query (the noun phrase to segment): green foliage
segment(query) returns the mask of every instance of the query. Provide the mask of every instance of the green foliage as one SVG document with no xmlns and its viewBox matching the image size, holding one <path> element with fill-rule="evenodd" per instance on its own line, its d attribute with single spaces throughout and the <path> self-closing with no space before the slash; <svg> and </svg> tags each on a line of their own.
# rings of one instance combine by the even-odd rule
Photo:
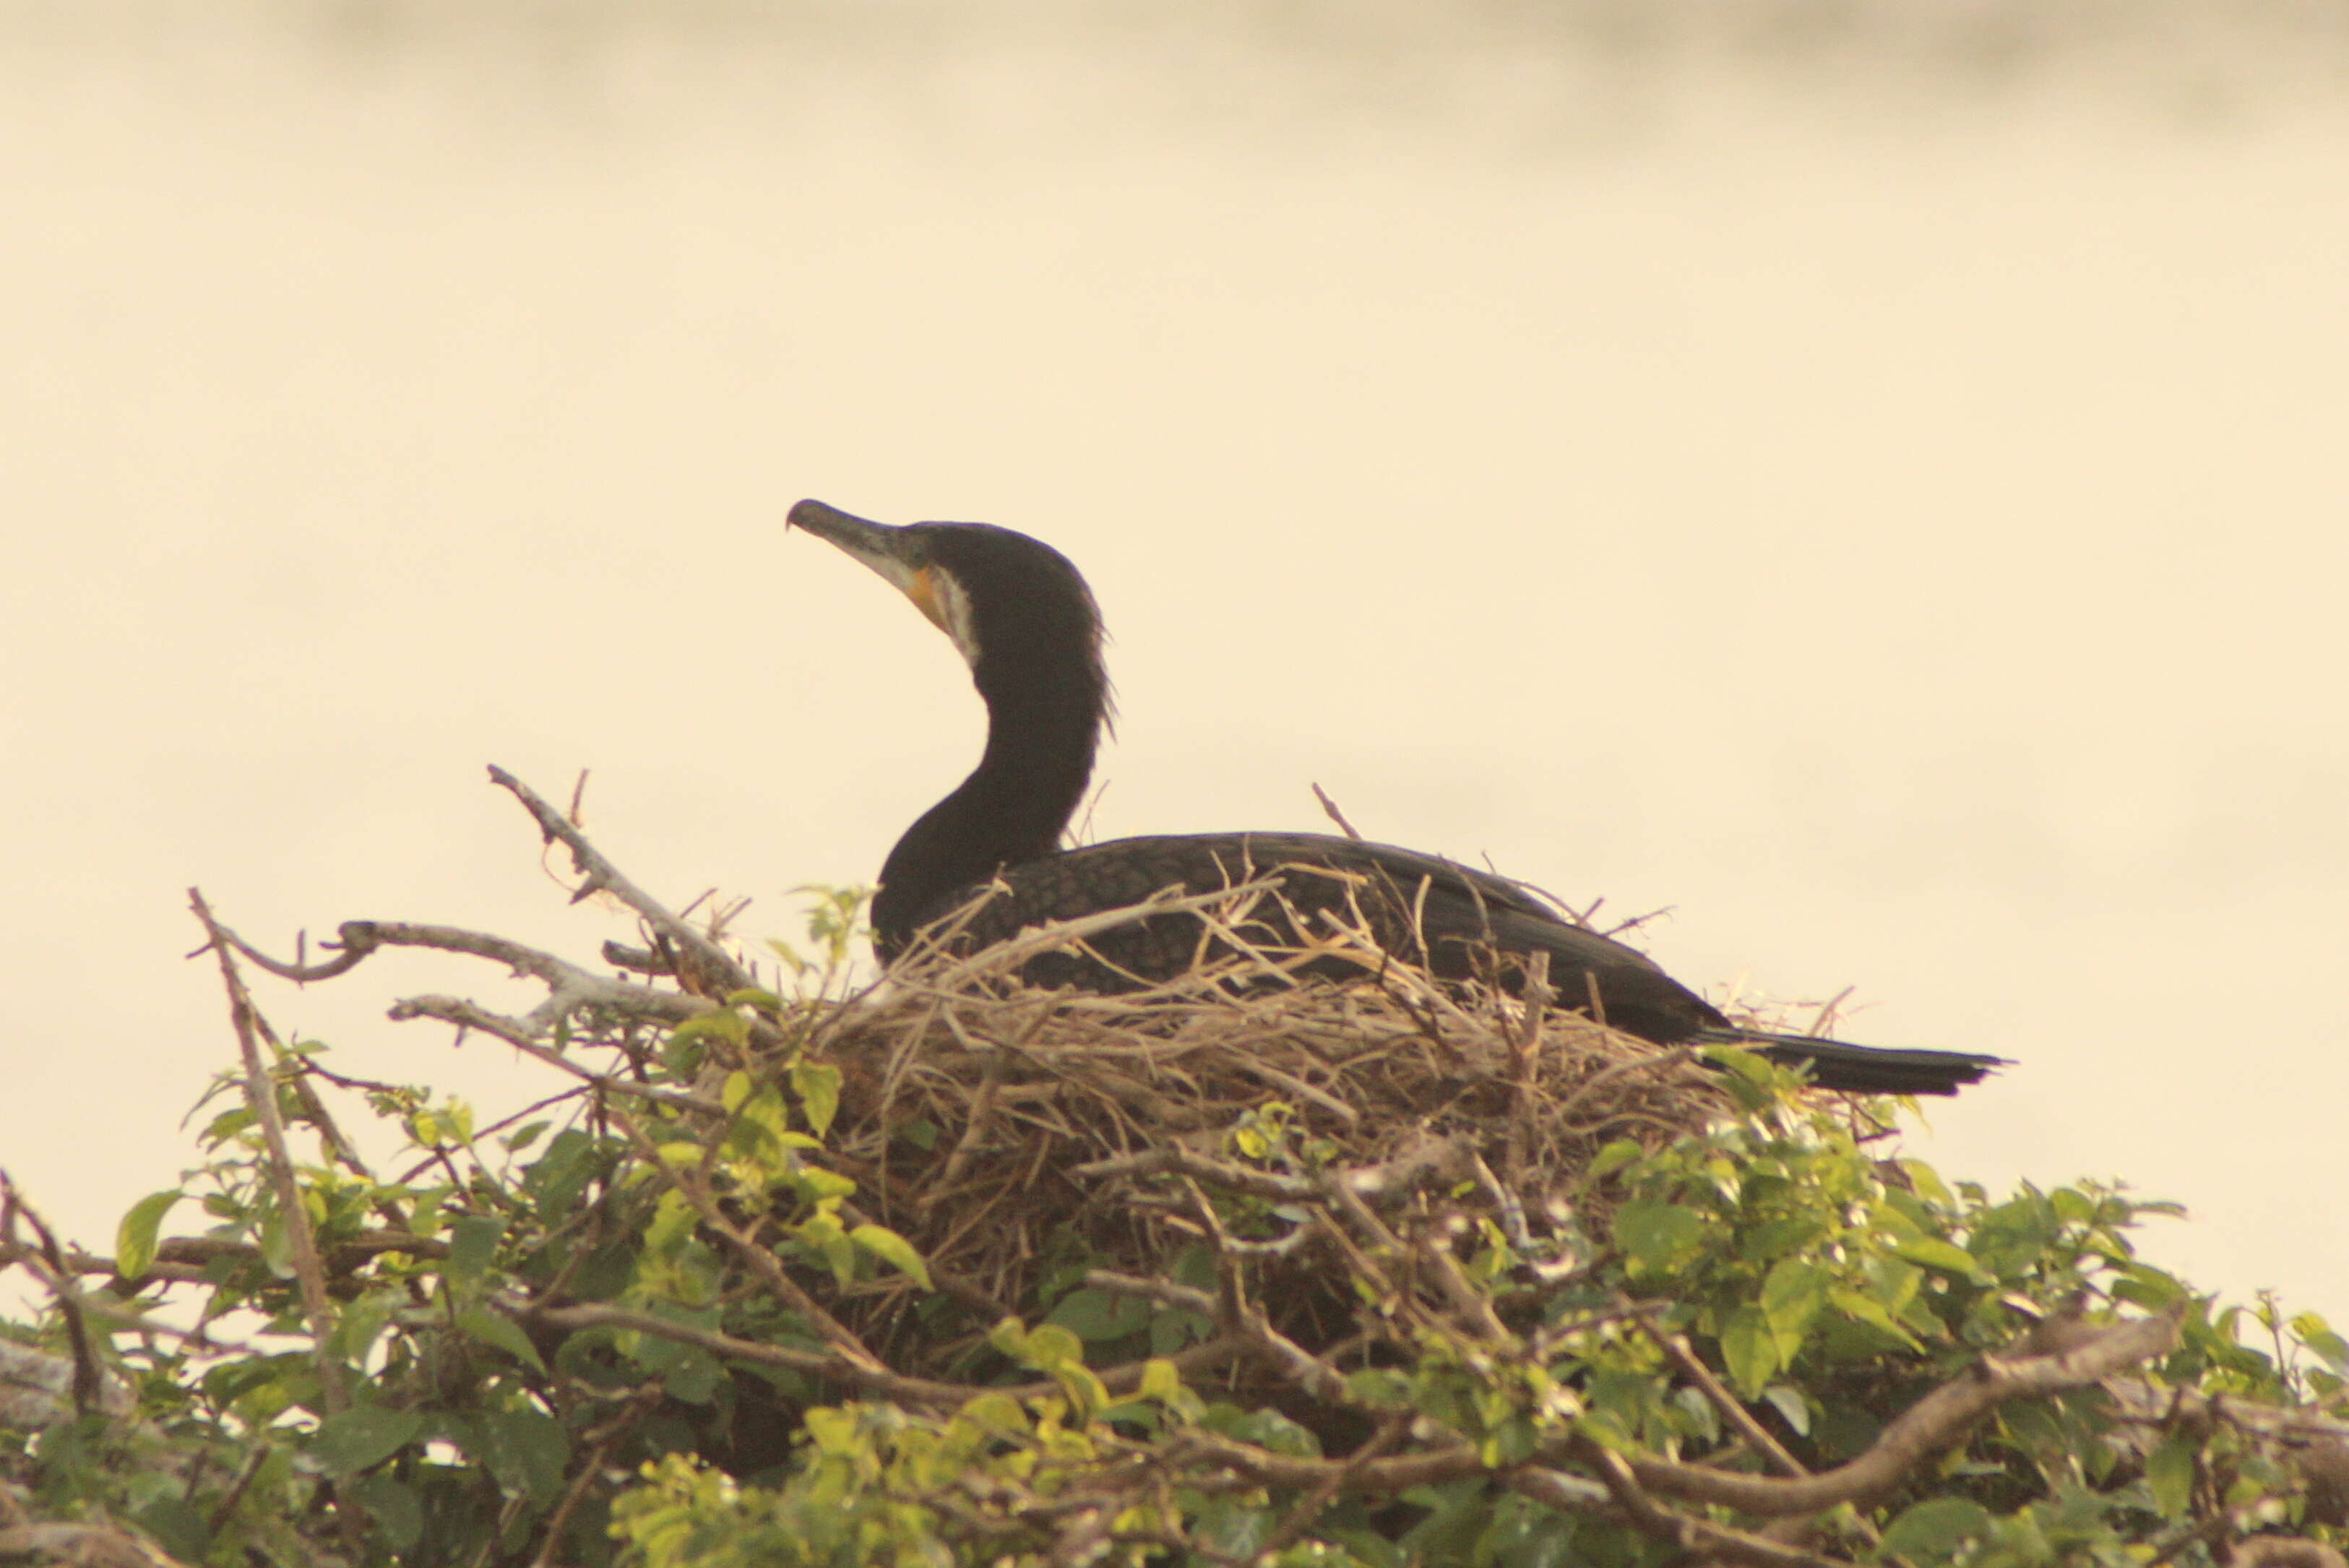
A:
<svg viewBox="0 0 2349 1568">
<path fill-rule="evenodd" d="M 1465 1177 L 1364 1217 L 1316 1185 L 1340 1156 L 1271 1095 L 1215 1143 L 1229 1181 L 1188 1175 L 1187 1241 L 1137 1286 L 1072 1241 L 1002 1317 L 861 1206 L 868 1180 L 838 1154 L 855 1074 L 819 1053 L 824 1005 L 749 991 L 641 1044 L 628 1083 L 498 1125 L 419 1088 L 336 1081 L 309 1044 L 276 1062 L 276 1113 L 317 1145 L 295 1175 L 329 1287 L 324 1334 L 315 1340 L 256 1119 L 241 1105 L 214 1116 L 186 1186 L 140 1200 L 119 1229 L 119 1276 L 84 1293 L 77 1311 L 101 1366 L 136 1399 L 134 1417 L 68 1414 L 0 1434 L 0 1472 L 43 1518 L 113 1521 L 188 1563 L 605 1563 L 657 1568 L 976 1564 L 1662 1565 L 1679 1551 L 1625 1483 L 1731 1559 L 1761 1515 L 1671 1490 L 1684 1475 L 1772 1478 L 1755 1432 L 1815 1474 L 1848 1463 L 1932 1392 L 2093 1336 L 2119 1312 L 2177 1315 L 2172 1347 L 2125 1375 L 2153 1392 L 2137 1405 L 2095 1381 L 1995 1405 L 1866 1498 L 1818 1512 L 1818 1552 L 1851 1561 L 1978 1568 L 2220 1563 L 2230 1541 L 2260 1529 L 2333 1537 L 2342 1521 L 2267 1427 L 2223 1413 L 2340 1400 L 2349 1345 L 2315 1314 L 2217 1304 L 2137 1257 L 2132 1231 L 2166 1208 L 2095 1183 L 1996 1197 L 1909 1161 L 1877 1159 L 1857 1124 L 1749 1057 L 1732 1064 L 1740 1110 L 1688 1137 L 1606 1144 L 1546 1230 L 1486 1203 Z M 1326 1235 L 1341 1326 L 1309 1346 L 1272 1328 L 1266 1303 L 1299 1289 L 1288 1239 Z M 342 1157 L 319 1089 L 339 1087 L 405 1136 L 404 1169 L 376 1174 Z M 837 980 L 855 906 L 820 909 L 809 973 Z M 66 1355 L 63 1313 L 9 1334 Z M 1238 1361 L 1185 1363 L 1220 1334 L 1249 1341 Z M 167 1331 L 146 1315 L 168 1303 L 219 1343 Z M 202 1235 L 162 1236 L 183 1199 L 204 1217 Z M 870 1349 L 843 1351 L 846 1313 Z"/>
</svg>

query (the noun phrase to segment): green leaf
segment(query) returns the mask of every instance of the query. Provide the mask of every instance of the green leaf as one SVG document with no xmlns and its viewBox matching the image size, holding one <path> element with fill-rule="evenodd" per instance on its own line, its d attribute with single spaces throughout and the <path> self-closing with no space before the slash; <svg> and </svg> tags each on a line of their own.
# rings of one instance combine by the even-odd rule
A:
<svg viewBox="0 0 2349 1568">
<path fill-rule="evenodd" d="M 2307 1347 L 2329 1364 L 2337 1371 L 2349 1372 L 2349 1341 L 2332 1329 L 2325 1319 L 2314 1312 L 2305 1312 L 2295 1315 L 2290 1321 L 2290 1327 Z"/>
<path fill-rule="evenodd" d="M 1244 1411 L 1225 1403 L 1209 1407 L 1205 1424 L 1213 1431 L 1283 1454 L 1297 1457 L 1318 1457 L 1320 1452 L 1319 1441 L 1310 1431 L 1274 1410 L 1263 1408 Z"/>
<path fill-rule="evenodd" d="M 988 1334 L 988 1342 L 994 1348 L 1013 1359 L 1028 1365 L 1028 1333 L 1022 1321 L 1016 1316 L 1005 1316 Z"/>
<path fill-rule="evenodd" d="M 1147 1324 L 1151 1313 L 1145 1302 L 1087 1287 L 1071 1293 L 1058 1303 L 1047 1319 L 1070 1330 L 1087 1342 L 1117 1340 L 1140 1330 Z"/>
<path fill-rule="evenodd" d="M 960 1416 L 995 1432 L 1026 1435 L 1032 1429 L 1025 1409 L 1016 1398 L 1006 1393 L 991 1392 L 974 1397 L 962 1407 Z M 1149 1394 L 1149 1376 L 1145 1371 L 1144 1393 Z"/>
<path fill-rule="evenodd" d="M 1585 1167 L 1585 1179 L 1594 1182 L 1638 1160 L 1645 1152 L 1640 1144 L 1630 1139 L 1617 1139 L 1604 1146 Z"/>
<path fill-rule="evenodd" d="M 1719 1336 L 1723 1357 L 1739 1394 L 1750 1400 L 1759 1397 L 1771 1376 L 1780 1369 L 1779 1346 L 1769 1318 L 1763 1308 L 1750 1304 L 1736 1309 Z"/>
<path fill-rule="evenodd" d="M 2189 1508 L 2199 1442 L 2192 1434 L 2180 1429 L 2166 1436 L 2147 1457 L 2145 1477 L 2159 1510 L 2166 1517 L 2183 1518 Z"/>
<path fill-rule="evenodd" d="M 1985 1278 L 1979 1262 L 1971 1254 L 1948 1241 L 1930 1238 L 1914 1238 L 1900 1241 L 1892 1249 L 1895 1254 L 1905 1261 L 1939 1272 L 1970 1280 Z"/>
<path fill-rule="evenodd" d="M 1614 1215 L 1613 1226 L 1616 1243 L 1631 1262 L 1651 1271 L 1668 1272 L 1693 1260 L 1702 1248 L 1705 1226 L 1702 1216 L 1683 1205 L 1653 1201 L 1641 1201 L 1622 1205 Z"/>
<path fill-rule="evenodd" d="M 1753 1262 L 1785 1258 L 1811 1245 L 1826 1232 L 1827 1226 L 1821 1217 L 1808 1212 L 1773 1218 L 1744 1229 L 1737 1241 L 1737 1255 Z"/>
<path fill-rule="evenodd" d="M 1096 1374 L 1080 1361 L 1057 1366 L 1050 1369 L 1050 1375 L 1059 1385 L 1078 1417 L 1088 1420 L 1110 1407 L 1112 1402 L 1105 1387 Z"/>
<path fill-rule="evenodd" d="M 819 1138 L 825 1136 L 837 1110 L 842 1075 L 838 1068 L 829 1064 L 803 1060 L 793 1064 L 791 1072 L 792 1089 L 799 1098 L 809 1127 Z"/>
<path fill-rule="evenodd" d="M 844 1287 L 854 1281 L 856 1248 L 835 1214 L 828 1207 L 812 1214 L 792 1229 L 796 1240 L 831 1270 L 837 1282 Z"/>
<path fill-rule="evenodd" d="M 368 1404 L 346 1410 L 324 1421 L 311 1444 L 311 1452 L 330 1473 L 345 1479 L 381 1462 L 418 1438 L 425 1423 L 422 1414 Z"/>
<path fill-rule="evenodd" d="M 405 1293 L 397 1289 L 370 1291 L 345 1305 L 337 1316 L 328 1343 L 332 1354 L 354 1364 L 364 1363 L 375 1341 L 390 1319 L 392 1313 L 408 1301 Z"/>
<path fill-rule="evenodd" d="M 486 1271 L 506 1230 L 504 1219 L 492 1215 L 474 1215 L 457 1219 L 450 1225 L 449 1255 L 446 1265 L 448 1276 L 464 1286 L 476 1283 Z"/>
<path fill-rule="evenodd" d="M 1775 1330 L 1799 1338 L 1826 1303 L 1834 1277 L 1827 1270 L 1809 1262 L 1788 1258 L 1775 1264 L 1764 1281 L 1759 1304 Z"/>
<path fill-rule="evenodd" d="M 715 1397 L 719 1388 L 728 1381 L 725 1367 L 716 1357 L 696 1347 L 686 1347 L 686 1352 L 662 1376 L 662 1387 L 672 1397 L 693 1405 L 708 1405 Z"/>
<path fill-rule="evenodd" d="M 1917 1267 L 1891 1257 L 1878 1254 L 1862 1256 L 1861 1272 L 1872 1288 L 1873 1295 L 1889 1314 L 1899 1314 L 1914 1300 L 1922 1283 L 1923 1274 Z"/>
<path fill-rule="evenodd" d="M 1017 1318 L 1005 1317 L 988 1336 L 991 1345 L 1026 1365 L 1052 1377 L 1059 1385 L 1079 1419 L 1088 1419 L 1110 1405 L 1109 1396 L 1097 1376 L 1083 1364 L 1081 1341 L 1067 1328 L 1048 1323 L 1028 1332 Z"/>
<path fill-rule="evenodd" d="M 715 1038 L 738 1045 L 746 1044 L 749 1033 L 749 1021 L 731 1008 L 718 1008 L 685 1020 L 673 1028 L 668 1038 L 668 1048 L 672 1049 L 705 1038 Z"/>
<path fill-rule="evenodd" d="M 1919 1198 L 1926 1202 L 1945 1208 L 1951 1206 L 1955 1202 L 1949 1189 L 1932 1168 L 1919 1159 L 1901 1159 L 1897 1162 Z"/>
<path fill-rule="evenodd" d="M 166 1189 L 140 1199 L 126 1214 L 119 1226 L 116 1252 L 116 1269 L 124 1280 L 135 1282 L 142 1277 L 155 1260 L 160 1222 L 168 1211 L 185 1195 L 178 1189 Z"/>
<path fill-rule="evenodd" d="M 155 1538 L 157 1543 L 183 1563 L 203 1562 L 212 1533 L 205 1515 L 177 1495 L 166 1493 L 137 1506 L 133 1517 L 141 1528 Z"/>
<path fill-rule="evenodd" d="M 230 1140 L 254 1125 L 254 1117 L 249 1107 L 240 1105 L 223 1111 L 212 1119 L 200 1137 L 200 1141 L 206 1148 L 212 1148 Z"/>
<path fill-rule="evenodd" d="M 389 1474 L 381 1473 L 366 1477 L 349 1486 L 350 1494 L 366 1510 L 386 1542 L 398 1552 L 411 1552 L 422 1535 L 423 1508 L 417 1490 Z"/>
<path fill-rule="evenodd" d="M 455 1315 L 456 1325 L 468 1335 L 505 1352 L 538 1371 L 544 1373 L 546 1368 L 538 1350 L 520 1325 L 502 1314 L 479 1306 L 461 1308 Z"/>
<path fill-rule="evenodd" d="M 1407 1407 L 1412 1404 L 1413 1383 L 1406 1374 L 1392 1368 L 1366 1366 L 1346 1374 L 1346 1386 L 1349 1399 L 1362 1405 L 1392 1409 Z"/>
<path fill-rule="evenodd" d="M 1921 1345 L 1907 1330 L 1898 1324 L 1884 1305 L 1873 1298 L 1853 1290 L 1838 1288 L 1829 1291 L 1829 1301 L 1847 1317 L 1878 1331 L 1913 1350 L 1921 1350 Z"/>
<path fill-rule="evenodd" d="M 1901 1556 L 1929 1560 L 1945 1560 L 1954 1555 L 1959 1548 L 1987 1532 L 1992 1522 L 1990 1513 L 1979 1504 L 1962 1498 L 1940 1498 L 1920 1502 L 1903 1511 L 1885 1532 L 1878 1554 L 1887 1558 Z"/>
<path fill-rule="evenodd" d="M 893 1230 L 875 1224 L 856 1225 L 848 1234 L 854 1244 L 908 1275 L 926 1289 L 933 1288 L 926 1262 L 913 1245 Z"/>
<path fill-rule="evenodd" d="M 1027 1335 L 1022 1353 L 1023 1358 L 1039 1370 L 1050 1371 L 1068 1366 L 1082 1364 L 1082 1345 L 1076 1335 L 1065 1328 L 1047 1324 L 1040 1325 Z"/>
<path fill-rule="evenodd" d="M 1798 1388 L 1781 1384 L 1765 1388 L 1761 1395 L 1762 1400 L 1772 1407 L 1798 1436 L 1809 1437 L 1811 1429 L 1811 1412 L 1807 1402 Z"/>
<path fill-rule="evenodd" d="M 2116 1269 L 2116 1282 L 2110 1292 L 2114 1299 L 2142 1306 L 2152 1312 L 2167 1311 L 2189 1293 L 2183 1282 L 2162 1271 L 2142 1263 L 2130 1262 Z"/>
<path fill-rule="evenodd" d="M 1139 1390 L 1140 1397 L 1170 1406 L 1181 1404 L 1188 1395 L 1171 1360 L 1154 1357 L 1146 1362 Z"/>
<path fill-rule="evenodd" d="M 560 1422 L 538 1410 L 526 1408 L 484 1412 L 481 1420 L 483 1451 L 479 1457 L 503 1487 L 527 1496 L 542 1506 L 553 1502 L 562 1492 L 570 1447 Z"/>
</svg>

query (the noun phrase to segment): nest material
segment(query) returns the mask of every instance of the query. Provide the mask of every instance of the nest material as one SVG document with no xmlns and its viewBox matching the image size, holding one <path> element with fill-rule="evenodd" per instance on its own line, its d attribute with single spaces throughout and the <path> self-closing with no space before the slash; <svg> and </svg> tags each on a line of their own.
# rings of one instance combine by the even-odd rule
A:
<svg viewBox="0 0 2349 1568">
<path fill-rule="evenodd" d="M 841 1107 L 824 1158 L 860 1181 L 859 1206 L 910 1241 L 968 1303 L 1030 1313 L 1060 1291 L 1049 1271 L 1099 1269 L 1160 1282 L 1203 1240 L 1253 1252 L 1271 1319 L 1299 1344 L 1317 1350 L 1345 1337 L 1355 1317 L 1343 1232 L 1371 1223 L 1443 1244 L 1489 1219 L 1523 1254 L 1569 1270 L 1599 1199 L 1583 1178 L 1593 1154 L 1618 1138 L 1651 1146 L 1704 1126 L 1729 1106 L 1718 1077 L 1687 1050 L 1663 1047 L 1485 987 L 1441 981 L 1377 953 L 1362 953 L 1363 983 L 1288 981 L 1299 959 L 1328 959 L 1326 945 L 1308 954 L 1251 954 L 1136 994 L 1109 996 L 1030 990 L 1009 977 L 1021 951 L 901 965 L 885 989 L 841 1009 L 819 1026 L 811 1050 L 843 1071 Z M 1206 1196 L 1257 1200 L 1237 1222 Z M 1316 1223 L 1334 1204 L 1352 1210 L 1355 1225 Z M 890 1315 L 881 1300 L 849 1316 Z M 874 1293 L 902 1298 L 902 1286 L 885 1280 Z"/>
</svg>

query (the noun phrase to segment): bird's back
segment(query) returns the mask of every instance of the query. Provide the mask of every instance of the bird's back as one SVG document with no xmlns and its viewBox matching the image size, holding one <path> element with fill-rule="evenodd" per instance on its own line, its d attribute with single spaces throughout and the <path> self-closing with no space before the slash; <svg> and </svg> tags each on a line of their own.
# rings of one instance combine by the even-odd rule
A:
<svg viewBox="0 0 2349 1568">
<path fill-rule="evenodd" d="M 1492 955 L 1549 954 L 1548 982 L 1562 1005 L 1589 1009 L 1592 990 L 1609 1024 L 1652 1040 L 1671 1044 L 1727 1022 L 1717 1011 L 1665 974 L 1646 955 L 1569 922 L 1519 884 L 1427 854 L 1353 839 L 1293 832 L 1126 837 L 1005 867 L 996 893 L 962 925 L 956 945 L 974 949 L 999 942 L 1031 926 L 1132 906 L 1169 889 L 1201 895 L 1255 882 L 1273 882 L 1278 893 L 1247 901 L 1239 933 L 1249 943 L 1275 950 L 1309 947 L 1340 926 L 1366 932 L 1380 951 L 1413 961 L 1446 978 L 1467 978 L 1492 965 Z M 1173 978 L 1194 966 L 1206 929 L 1194 913 L 1168 911 L 1099 932 L 1087 940 L 1093 957 L 1063 949 L 1030 960 L 1022 973 L 1034 983 L 1114 992 Z M 1362 962 L 1334 954 L 1301 965 L 1302 972 L 1338 978 L 1360 976 Z M 962 906 L 974 890 L 964 890 L 926 913 L 935 919 Z"/>
</svg>

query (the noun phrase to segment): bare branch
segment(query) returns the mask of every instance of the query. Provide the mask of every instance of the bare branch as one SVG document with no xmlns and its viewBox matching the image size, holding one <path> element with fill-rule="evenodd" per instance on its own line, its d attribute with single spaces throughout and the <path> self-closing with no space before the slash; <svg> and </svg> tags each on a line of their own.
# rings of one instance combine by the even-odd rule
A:
<svg viewBox="0 0 2349 1568">
<path fill-rule="evenodd" d="M 1168 1282 L 1146 1279 L 1105 1270 L 1088 1270 L 1083 1277 L 1087 1284 L 1102 1290 L 1213 1317 L 1219 1315 L 1220 1304 L 1210 1293 Z"/>
<path fill-rule="evenodd" d="M 128 1532 L 109 1526 L 81 1523 L 51 1522 L 21 1524 L 0 1529 L 0 1559 L 69 1563 L 83 1568 L 185 1568 L 179 1561 Z"/>
<path fill-rule="evenodd" d="M 262 1057 L 260 1035 L 268 1030 L 236 970 L 232 945 L 222 937 L 200 890 L 189 889 L 192 908 L 208 936 L 207 947 L 216 953 L 245 1071 L 245 1098 L 263 1133 L 268 1158 L 269 1174 L 286 1235 L 289 1257 L 303 1297 L 321 1383 L 322 1408 L 330 1417 L 347 1407 L 342 1360 L 329 1353 L 326 1343 L 334 1324 L 323 1265 L 279 1115 L 274 1077 Z M 270 1045 L 282 1051 L 273 1034 Z"/>
<path fill-rule="evenodd" d="M 896 1374 L 868 1356 L 860 1362 L 844 1351 L 814 1352 L 734 1336 L 671 1321 L 649 1313 L 595 1303 L 554 1307 L 512 1303 L 501 1304 L 514 1317 L 571 1330 L 607 1327 L 631 1330 L 749 1363 L 788 1368 L 806 1375 L 845 1384 L 888 1397 L 931 1407 L 955 1407 L 989 1389 L 981 1386 L 943 1383 Z"/>
<path fill-rule="evenodd" d="M 2111 1325 L 2085 1343 L 2056 1355 L 2006 1360 L 1986 1357 L 1969 1373 L 1933 1391 L 1889 1424 L 1861 1456 L 1833 1470 L 1802 1479 L 1779 1480 L 1739 1474 L 1661 1459 L 1635 1458 L 1626 1460 L 1638 1481 L 1653 1494 L 1725 1506 L 1764 1517 L 1816 1512 L 1845 1503 L 1865 1504 L 1899 1486 L 1920 1462 L 1959 1438 L 1976 1420 L 2003 1403 L 2095 1384 L 2130 1366 L 2162 1354 L 2175 1344 L 2178 1324 L 2174 1314 L 2135 1319 Z"/>
<path fill-rule="evenodd" d="M 688 952 L 698 969 L 729 992 L 755 987 L 755 978 L 723 949 L 637 887 L 588 842 L 568 818 L 512 774 L 494 765 L 488 770 L 492 782 L 513 794 L 535 819 L 548 842 L 559 841 L 571 850 L 574 867 L 585 878 L 572 897 L 574 904 L 599 891 L 609 891 L 645 919 L 656 930 Z"/>
<path fill-rule="evenodd" d="M 1069 1174 L 1081 1178 L 1164 1174 L 1185 1176 L 1233 1191 L 1278 1201 L 1299 1202 L 1320 1199 L 1335 1189 L 1359 1199 L 1396 1197 L 1413 1189 L 1422 1179 L 1447 1169 L 1457 1162 L 1458 1151 L 1451 1140 L 1428 1135 L 1415 1137 L 1392 1158 L 1378 1164 L 1330 1172 L 1322 1181 L 1284 1175 L 1216 1158 L 1174 1144 L 1076 1166 Z"/>
<path fill-rule="evenodd" d="M 338 929 L 339 944 L 347 952 L 370 953 L 383 947 L 408 947 L 461 953 L 502 963 L 517 974 L 527 975 L 549 986 L 550 999 L 531 1015 L 539 1030 L 552 1027 L 556 1019 L 585 1007 L 603 1006 L 626 1014 L 678 1022 L 712 1009 L 709 1000 L 603 977 L 540 950 L 510 940 L 460 928 L 415 922 L 357 920 L 344 922 Z"/>
<path fill-rule="evenodd" d="M 67 1266 L 65 1252 L 54 1232 L 5 1172 L 0 1170 L 0 1241 L 14 1243 L 19 1221 L 33 1231 L 36 1241 L 23 1250 L 23 1262 L 39 1278 L 57 1302 L 72 1353 L 70 1387 L 76 1409 L 86 1414 L 98 1407 L 109 1381 L 92 1344 L 85 1314 L 85 1301 Z"/>
<path fill-rule="evenodd" d="M 594 1303 L 554 1307 L 507 1301 L 497 1304 L 519 1322 L 541 1322 L 567 1331 L 605 1327 L 631 1330 L 742 1361 L 786 1368 L 929 1408 L 955 1408 L 981 1395 L 1006 1395 L 1020 1399 L 1055 1397 L 1062 1393 L 1059 1383 L 1042 1380 L 1023 1384 L 965 1385 L 909 1376 L 879 1366 L 861 1366 L 843 1355 L 800 1350 L 762 1341 L 750 1341 L 672 1321 L 649 1313 Z M 1169 1358 L 1179 1373 L 1195 1373 L 1229 1364 L 1253 1348 L 1237 1335 L 1225 1335 L 1193 1346 Z M 1147 1366 L 1143 1363 L 1102 1370 L 1098 1376 L 1113 1395 L 1139 1389 Z"/>
<path fill-rule="evenodd" d="M 396 1021 L 429 1018 L 487 1033 L 594 1088 L 639 1099 L 670 1105 L 680 1108 L 722 1113 L 722 1106 L 705 1097 L 642 1084 L 619 1075 L 595 1073 L 541 1043 L 529 1019 L 517 1019 L 488 1011 L 466 999 L 442 996 L 424 996 L 403 999 L 390 1009 L 388 1016 Z"/>
<path fill-rule="evenodd" d="M 1643 1490 L 1635 1476 L 1636 1463 L 1602 1449 L 1594 1457 L 1619 1509 L 1642 1531 L 1690 1552 L 1702 1551 L 1718 1559 L 1748 1564 L 1754 1568 L 1854 1568 L 1847 1562 L 1707 1521 L 1661 1506 Z"/>
<path fill-rule="evenodd" d="M 1361 841 L 1364 836 L 1349 820 L 1330 794 L 1316 782 L 1310 785 L 1313 794 L 1326 814 L 1349 839 Z"/>
</svg>

